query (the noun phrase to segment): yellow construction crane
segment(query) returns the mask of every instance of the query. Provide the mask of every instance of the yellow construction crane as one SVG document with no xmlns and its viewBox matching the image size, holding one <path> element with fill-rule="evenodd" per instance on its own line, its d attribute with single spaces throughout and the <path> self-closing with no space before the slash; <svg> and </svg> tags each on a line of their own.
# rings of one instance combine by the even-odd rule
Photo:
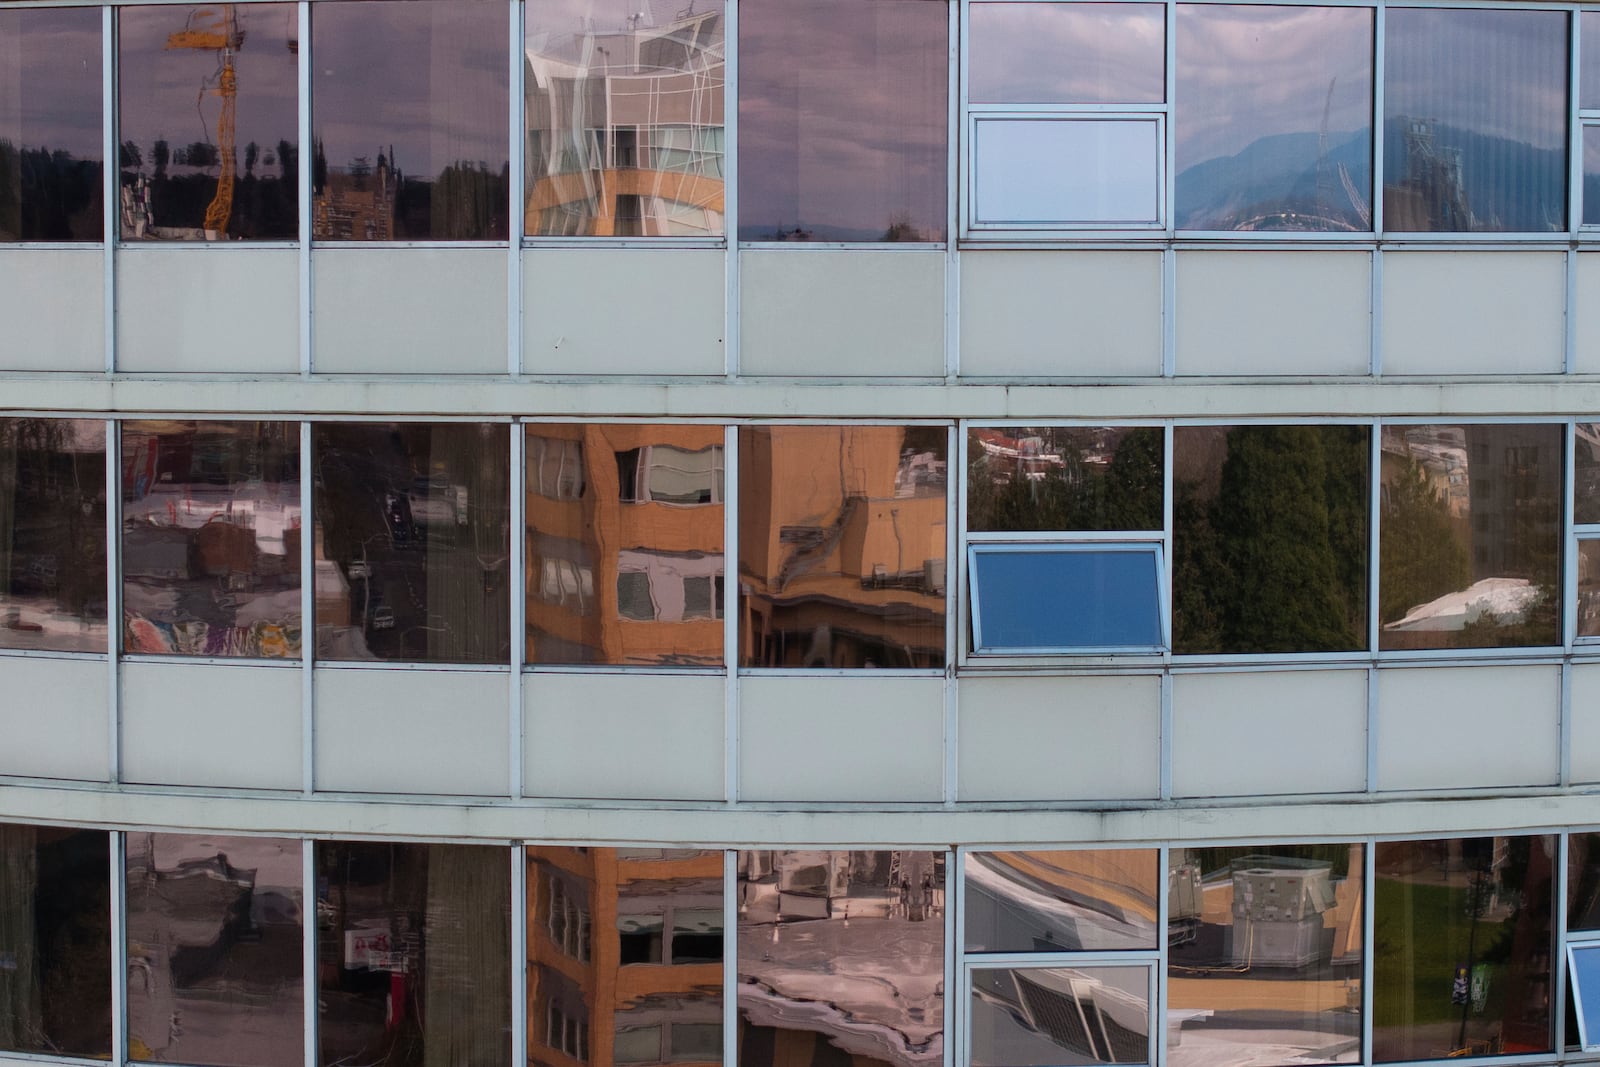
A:
<svg viewBox="0 0 1600 1067">
<path fill-rule="evenodd" d="M 235 101 L 238 87 L 233 55 L 243 46 L 244 34 L 240 27 L 235 4 L 220 4 L 220 11 L 207 8 L 192 12 L 187 27 L 168 36 L 166 49 L 192 49 L 220 52 L 221 64 L 216 87 L 202 90 L 220 97 L 221 107 L 217 125 L 217 136 L 220 167 L 216 192 L 205 213 L 204 227 L 209 236 L 225 237 L 232 207 L 235 179 L 235 142 L 236 136 Z"/>
</svg>

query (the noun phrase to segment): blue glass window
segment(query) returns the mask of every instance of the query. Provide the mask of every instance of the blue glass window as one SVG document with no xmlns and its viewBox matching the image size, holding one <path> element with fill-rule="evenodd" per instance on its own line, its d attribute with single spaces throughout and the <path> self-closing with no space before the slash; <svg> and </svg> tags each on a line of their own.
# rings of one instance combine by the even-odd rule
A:
<svg viewBox="0 0 1600 1067">
<path fill-rule="evenodd" d="M 974 653 L 981 654 L 1058 654 L 1063 652 L 1158 651 L 1165 647 L 1161 587 L 1161 552 L 1157 544 L 1054 544 L 971 545 L 970 549 Z"/>
<path fill-rule="evenodd" d="M 1571 943 L 1568 947 L 1570 973 L 1569 980 L 1576 1010 L 1581 1046 L 1586 1051 L 1600 1050 L 1600 942 Z"/>
</svg>

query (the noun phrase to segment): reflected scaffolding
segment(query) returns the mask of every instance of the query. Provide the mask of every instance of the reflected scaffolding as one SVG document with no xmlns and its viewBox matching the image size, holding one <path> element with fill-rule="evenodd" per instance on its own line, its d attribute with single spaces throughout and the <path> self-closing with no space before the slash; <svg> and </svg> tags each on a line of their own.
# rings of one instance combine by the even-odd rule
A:
<svg viewBox="0 0 1600 1067">
<path fill-rule="evenodd" d="M 299 840 L 146 833 L 128 833 L 126 862 L 129 1059 L 220 1067 L 265 1067 L 302 1062 L 304 1055 L 302 848 Z"/>
<path fill-rule="evenodd" d="M 1156 849 L 1097 849 L 1017 852 L 968 852 L 964 858 L 966 952 L 1037 952 L 1151 950 L 1157 949 L 1157 907 L 1159 899 L 1159 858 Z"/>
<path fill-rule="evenodd" d="M 1267 1063 L 1353 1063 L 1361 1060 L 1364 883 L 1364 848 L 1359 843 L 1218 848 L 1173 848 L 1169 857 L 1167 1008 L 1170 1039 L 1167 1060 L 1174 1067 L 1243 1067 Z"/>
<path fill-rule="evenodd" d="M 669 19 L 656 19 L 649 8 L 615 19 L 594 0 L 553 1 L 527 7 L 525 35 L 526 149 L 526 234 L 538 236 L 721 236 L 724 231 L 724 2 L 718 0 L 680 10 Z"/>
<path fill-rule="evenodd" d="M 723 663 L 724 527 L 724 430 L 719 426 L 624 424 L 533 424 L 526 428 L 527 664 L 584 664 L 675 666 L 714 666 Z"/>
<path fill-rule="evenodd" d="M 123 648 L 131 653 L 293 658 L 302 654 L 301 577 L 300 432 L 298 423 L 128 421 L 121 424 L 122 506 Z"/>
<path fill-rule="evenodd" d="M 774 1067 L 785 1064 L 842 1062 L 846 1057 L 857 1067 L 937 1067 L 944 1057 L 944 960 L 945 853 L 924 851 L 762 851 L 745 851 L 738 854 L 739 932 L 738 964 L 739 1062 L 742 1067 Z"/>
<path fill-rule="evenodd" d="M 845 667 L 942 668 L 945 658 L 947 436 L 944 426 L 860 426 L 741 427 L 739 477 L 741 665 L 747 667 Z"/>
<path fill-rule="evenodd" d="M 1151 1062 L 1150 966 L 1096 966 L 1033 968 L 975 968 L 971 971 L 970 1032 L 970 1067 L 1057 1067 L 1061 1065 L 1142 1064 Z"/>
<path fill-rule="evenodd" d="M 383 1064 L 389 1067 L 414 1067 L 445 1063 L 484 1067 L 508 1062 L 511 1043 L 510 874 L 506 849 L 489 846 L 317 842 L 315 857 L 317 876 L 318 1063 L 324 1067 L 346 1064 Z"/>
<path fill-rule="evenodd" d="M 967 529 L 976 532 L 1159 531 L 1163 528 L 1163 430 L 1158 427 L 1036 427 L 973 428 L 968 431 Z"/>
<path fill-rule="evenodd" d="M 90 420 L 0 418 L 0 648 L 59 651 L 107 652 L 108 648 L 106 583 L 105 482 L 106 423 Z"/>
</svg>

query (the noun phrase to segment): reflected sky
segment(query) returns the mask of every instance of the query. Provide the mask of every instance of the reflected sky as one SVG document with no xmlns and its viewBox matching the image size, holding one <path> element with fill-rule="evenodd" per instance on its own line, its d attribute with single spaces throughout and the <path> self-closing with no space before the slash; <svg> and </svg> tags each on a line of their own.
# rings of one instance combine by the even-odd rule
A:
<svg viewBox="0 0 1600 1067">
<path fill-rule="evenodd" d="M 1587 11 L 1580 14 L 1580 53 L 1581 59 L 1579 81 L 1580 107 L 1587 109 L 1600 108 L 1600 12 Z"/>
<path fill-rule="evenodd" d="M 98 8 L 73 8 L 57 10 L 37 9 L 0 10 L 0 104 L 0 139 L 24 147 L 66 151 L 81 159 L 97 160 L 101 157 L 102 135 L 101 106 L 101 16 Z"/>
<path fill-rule="evenodd" d="M 1155 4 L 1103 4 L 975 3 L 970 7 L 969 99 L 975 103 L 1160 103 L 1164 98 L 1165 20 L 1163 7 Z"/>
</svg>

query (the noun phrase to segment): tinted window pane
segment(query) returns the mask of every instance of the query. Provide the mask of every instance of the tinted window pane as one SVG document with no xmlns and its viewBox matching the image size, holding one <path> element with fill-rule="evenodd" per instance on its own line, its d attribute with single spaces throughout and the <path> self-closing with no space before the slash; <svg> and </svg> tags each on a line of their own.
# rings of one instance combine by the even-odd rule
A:
<svg viewBox="0 0 1600 1067">
<path fill-rule="evenodd" d="M 1385 13 L 1384 225 L 1387 230 L 1441 232 L 1542 232 L 1566 230 L 1568 16 L 1566 12 L 1396 8 Z"/>
<path fill-rule="evenodd" d="M 971 1064 L 975 1067 L 1054 1067 L 1061 1064 L 1137 1064 L 1150 1062 L 1150 968 L 1143 966 L 1099 966 L 1076 968 L 985 968 L 972 970 L 971 1017 Z"/>
<path fill-rule="evenodd" d="M 1264 1063 L 1348 1063 L 1361 1061 L 1361 994 L 1363 951 L 1364 849 L 1360 844 L 1172 849 L 1169 859 L 1168 1000 L 1170 1026 L 1178 1029 L 1167 1051 L 1172 1067 L 1236 1067 Z"/>
<path fill-rule="evenodd" d="M 1241 653 L 1345 651 L 1367 647 L 1369 436 L 1367 428 L 1351 426 L 1239 426 L 1235 427 L 1179 427 L 1174 431 L 1173 646 L 1179 653 Z"/>
<path fill-rule="evenodd" d="M 361 3 L 320 3 L 313 14 L 313 237 L 319 240 L 506 240 L 509 208 L 507 142 L 509 87 L 506 6 L 493 0 L 373 0 Z"/>
<path fill-rule="evenodd" d="M 1582 174 L 1581 197 L 1582 210 L 1581 223 L 1586 226 L 1600 225 L 1600 126 L 1584 125 L 1582 129 L 1581 149 L 1582 153 Z"/>
<path fill-rule="evenodd" d="M 947 148 L 948 16 L 946 5 L 928 0 L 816 0 L 799 6 L 788 0 L 748 0 L 740 5 L 739 42 L 740 240 L 896 241 L 941 241 L 945 237 Z"/>
<path fill-rule="evenodd" d="M 134 1060 L 231 1067 L 274 1067 L 303 1060 L 303 1009 L 302 850 L 299 840 L 132 833 L 127 835 L 127 918 L 129 1055 Z"/>
<path fill-rule="evenodd" d="M 774 1067 L 782 1064 L 850 1061 L 856 1067 L 935 1067 L 943 1061 L 945 854 L 925 851 L 761 851 L 739 853 L 738 1007 L 740 1020 L 739 1067 Z"/>
<path fill-rule="evenodd" d="M 718 426 L 618 424 L 547 424 L 526 428 L 526 515 L 528 553 L 527 662 L 668 665 L 715 665 L 724 662 L 720 600 L 713 606 L 712 590 L 720 588 L 724 571 L 724 430 Z"/>
<path fill-rule="evenodd" d="M 1600 540 L 1585 538 L 1577 542 L 1577 637 L 1600 637 Z"/>
<path fill-rule="evenodd" d="M 1600 109 L 1600 12 L 1581 12 L 1580 17 L 1580 46 L 1581 54 L 1580 77 L 1580 106 L 1584 109 Z"/>
<path fill-rule="evenodd" d="M 974 650 L 978 652 L 1019 652 L 1106 648 L 1158 648 L 1163 645 L 1159 597 L 1159 554 L 1155 546 L 1124 549 L 983 546 L 972 549 Z"/>
<path fill-rule="evenodd" d="M 1372 9 L 1221 5 L 1179 5 L 1177 27 L 1176 196 L 1175 215 L 1178 228 L 1208 230 L 1362 231 L 1371 229 L 1373 14 Z"/>
<path fill-rule="evenodd" d="M 297 89 L 298 16 L 294 3 L 268 3 L 207 6 L 127 7 L 118 12 L 118 112 L 120 147 L 120 235 L 123 240 L 294 239 L 298 236 L 297 189 L 298 104 Z"/>
<path fill-rule="evenodd" d="M 509 662 L 509 468 L 508 427 L 488 424 L 319 423 L 313 426 L 317 651 L 320 659 L 474 663 Z"/>
<path fill-rule="evenodd" d="M 1050 118 L 1008 120 L 985 118 L 975 125 L 976 162 L 974 224 L 1093 223 L 1118 224 L 1152 224 L 1160 221 L 1160 161 L 1162 149 L 1159 124 L 1152 120 L 1068 119 Z"/>
<path fill-rule="evenodd" d="M 98 8 L 0 10 L 0 127 L 0 241 L 100 241 L 103 233 L 102 182 L 102 47 L 101 14 Z"/>
<path fill-rule="evenodd" d="M 1573 944 L 1569 949 L 1570 971 L 1568 978 L 1571 990 L 1576 994 L 1578 1019 L 1582 1027 L 1581 1033 L 1585 1049 L 1600 1045 L 1600 944 Z"/>
<path fill-rule="evenodd" d="M 106 652 L 105 423 L 88 420 L 0 418 L 0 648 Z"/>
<path fill-rule="evenodd" d="M 942 427 L 868 426 L 743 427 L 740 432 L 740 611 L 749 624 L 742 629 L 741 665 L 753 667 L 942 667 L 944 663 L 944 617 L 946 565 L 946 430 Z"/>
<path fill-rule="evenodd" d="M 103 831 L 0 824 L 0 1051 L 106 1058 L 111 1054 L 111 1001 L 110 860 L 108 834 Z"/>
<path fill-rule="evenodd" d="M 1380 609 L 1383 649 L 1448 648 L 1545 645 L 1559 643 L 1562 427 L 1557 425 L 1386 426 L 1383 431 L 1383 510 L 1380 522 Z"/>
<path fill-rule="evenodd" d="M 968 433 L 967 529 L 976 532 L 1160 531 L 1163 525 L 1163 431 L 1157 427 L 1038 427 L 971 428 Z"/>
<path fill-rule="evenodd" d="M 1098 849 L 1087 850 L 969 853 L 964 858 L 966 952 L 1088 951 L 1092 952 L 1157 948 L 1158 855 L 1154 849 Z"/>
<path fill-rule="evenodd" d="M 693 4 L 668 18 L 656 18 L 646 6 L 641 15 L 625 15 L 594 0 L 560 0 L 526 7 L 527 189 L 525 232 L 531 235 L 658 236 L 720 236 L 724 231 L 724 2 Z"/>
<path fill-rule="evenodd" d="M 299 657 L 301 645 L 301 525 L 298 424 L 282 422 L 127 422 L 122 423 L 122 549 L 124 650 L 131 653 L 173 653 L 210 656 Z"/>
<path fill-rule="evenodd" d="M 1569 838 L 1567 881 L 1568 903 L 1567 929 L 1572 931 L 1600 930 L 1600 833 L 1572 833 Z"/>
<path fill-rule="evenodd" d="M 1580 423 L 1575 424 L 1575 454 L 1573 520 L 1579 524 L 1600 524 L 1600 423 Z"/>
<path fill-rule="evenodd" d="M 1164 100 L 1165 18 L 1163 7 L 1153 4 L 973 3 L 970 8 L 969 77 L 968 99 L 974 103 L 1159 103 Z"/>
<path fill-rule="evenodd" d="M 510 1049 L 510 868 L 506 849 L 486 846 L 319 842 L 316 847 L 318 939 L 319 1063 L 326 1066 L 356 1063 L 411 1067 L 437 1063 L 490 1064 L 506 1062 Z"/>
<path fill-rule="evenodd" d="M 1552 870 L 1556 842 L 1554 836 L 1482 838 L 1378 843 L 1376 847 L 1373 1056 L 1376 1061 L 1421 1060 L 1448 1056 L 1538 1053 L 1552 1049 Z"/>
</svg>

